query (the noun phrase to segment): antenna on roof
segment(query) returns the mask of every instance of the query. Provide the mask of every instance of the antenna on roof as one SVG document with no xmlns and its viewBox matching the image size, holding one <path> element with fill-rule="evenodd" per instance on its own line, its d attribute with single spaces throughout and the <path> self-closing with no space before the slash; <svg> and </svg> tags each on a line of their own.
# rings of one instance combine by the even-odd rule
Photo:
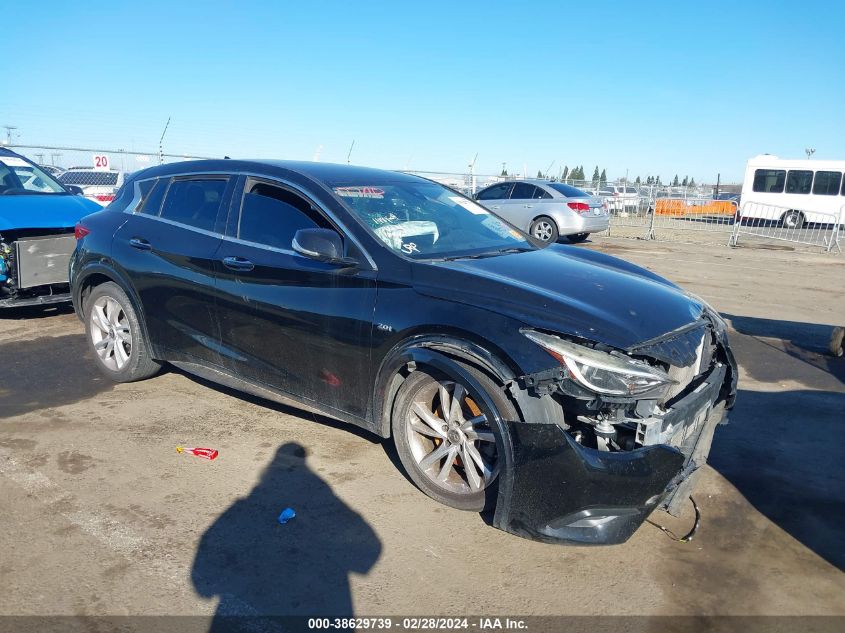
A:
<svg viewBox="0 0 845 633">
<path fill-rule="evenodd" d="M 350 160 L 351 154 L 355 144 L 355 140 L 353 140 L 348 153 L 347 158 L 347 164 L 350 164 Z"/>
</svg>

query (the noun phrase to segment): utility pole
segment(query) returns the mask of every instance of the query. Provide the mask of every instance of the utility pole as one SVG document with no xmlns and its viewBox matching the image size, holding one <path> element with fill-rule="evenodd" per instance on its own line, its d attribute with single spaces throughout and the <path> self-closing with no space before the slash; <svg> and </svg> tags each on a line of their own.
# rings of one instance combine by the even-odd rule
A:
<svg viewBox="0 0 845 633">
<path fill-rule="evenodd" d="M 53 152 L 55 153 L 51 153 L 51 164 L 56 167 L 56 159 L 62 157 L 63 154 L 58 152 Z"/>
<path fill-rule="evenodd" d="M 163 164 L 163 141 L 171 119 L 169 116 L 167 121 L 160 139 L 159 148 L 159 164 Z"/>
<path fill-rule="evenodd" d="M 38 159 L 37 162 L 39 165 L 44 163 L 44 153 L 37 153 L 33 155 Z"/>
<path fill-rule="evenodd" d="M 6 145 L 12 145 L 12 131 L 18 129 L 18 126 L 8 125 L 3 126 L 6 130 Z"/>
</svg>

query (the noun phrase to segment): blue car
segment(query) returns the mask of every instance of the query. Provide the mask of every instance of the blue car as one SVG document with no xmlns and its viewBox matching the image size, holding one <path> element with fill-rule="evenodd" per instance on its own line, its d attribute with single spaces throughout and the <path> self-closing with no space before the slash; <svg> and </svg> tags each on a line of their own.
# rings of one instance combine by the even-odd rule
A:
<svg viewBox="0 0 845 633">
<path fill-rule="evenodd" d="M 101 206 L 77 194 L 82 192 L 77 188 L 60 184 L 36 164 L 15 152 L 0 147 L 0 308 L 56 303 L 70 300 L 68 281 L 68 261 L 75 246 L 74 229 L 77 222 L 88 214 L 101 210 Z"/>
</svg>

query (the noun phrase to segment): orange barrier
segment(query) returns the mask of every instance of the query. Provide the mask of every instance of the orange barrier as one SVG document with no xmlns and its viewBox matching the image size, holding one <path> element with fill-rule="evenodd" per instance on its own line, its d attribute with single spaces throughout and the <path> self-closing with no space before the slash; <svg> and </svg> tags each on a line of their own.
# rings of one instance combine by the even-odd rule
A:
<svg viewBox="0 0 845 633">
<path fill-rule="evenodd" d="M 736 204 L 731 201 L 709 201 L 705 202 L 676 199 L 657 199 L 655 206 L 655 214 L 666 216 L 707 215 L 712 215 L 733 216 L 736 212 Z"/>
</svg>

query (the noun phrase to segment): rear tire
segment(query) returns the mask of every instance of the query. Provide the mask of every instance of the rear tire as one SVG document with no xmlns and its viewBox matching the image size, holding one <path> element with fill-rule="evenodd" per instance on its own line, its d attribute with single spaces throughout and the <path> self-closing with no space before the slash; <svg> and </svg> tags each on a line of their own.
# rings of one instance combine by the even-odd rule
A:
<svg viewBox="0 0 845 633">
<path fill-rule="evenodd" d="M 797 230 L 803 228 L 805 221 L 804 215 L 800 211 L 790 210 L 785 213 L 782 218 L 782 226 L 789 229 L 795 229 Z"/>
<path fill-rule="evenodd" d="M 488 421 L 492 412 L 481 410 L 482 400 L 466 386 L 450 377 L 421 367 L 410 374 L 397 393 L 391 420 L 393 439 L 400 460 L 407 474 L 420 490 L 436 501 L 453 508 L 470 511 L 480 511 L 494 507 L 498 488 L 498 474 L 504 459 L 498 454 L 498 427 Z M 506 420 L 517 420 L 517 412 L 502 388 L 481 372 L 470 366 L 460 365 L 479 383 L 495 406 L 500 417 Z M 456 411 L 453 403 L 457 393 L 460 406 Z"/>
<path fill-rule="evenodd" d="M 157 373 L 161 367 L 160 363 L 151 358 L 149 345 L 138 317 L 128 297 L 122 288 L 113 282 L 106 282 L 93 289 L 85 304 L 85 320 L 87 340 L 98 367 L 103 374 L 114 382 L 130 382 L 145 379 Z"/>
<path fill-rule="evenodd" d="M 558 229 L 554 220 L 547 216 L 538 216 L 532 223 L 529 229 L 530 235 L 544 244 L 551 244 L 557 242 L 559 238 L 559 234 Z"/>
<path fill-rule="evenodd" d="M 576 234 L 568 235 L 567 238 L 570 243 L 579 243 L 585 241 L 589 237 L 589 233 L 580 233 Z"/>
</svg>

